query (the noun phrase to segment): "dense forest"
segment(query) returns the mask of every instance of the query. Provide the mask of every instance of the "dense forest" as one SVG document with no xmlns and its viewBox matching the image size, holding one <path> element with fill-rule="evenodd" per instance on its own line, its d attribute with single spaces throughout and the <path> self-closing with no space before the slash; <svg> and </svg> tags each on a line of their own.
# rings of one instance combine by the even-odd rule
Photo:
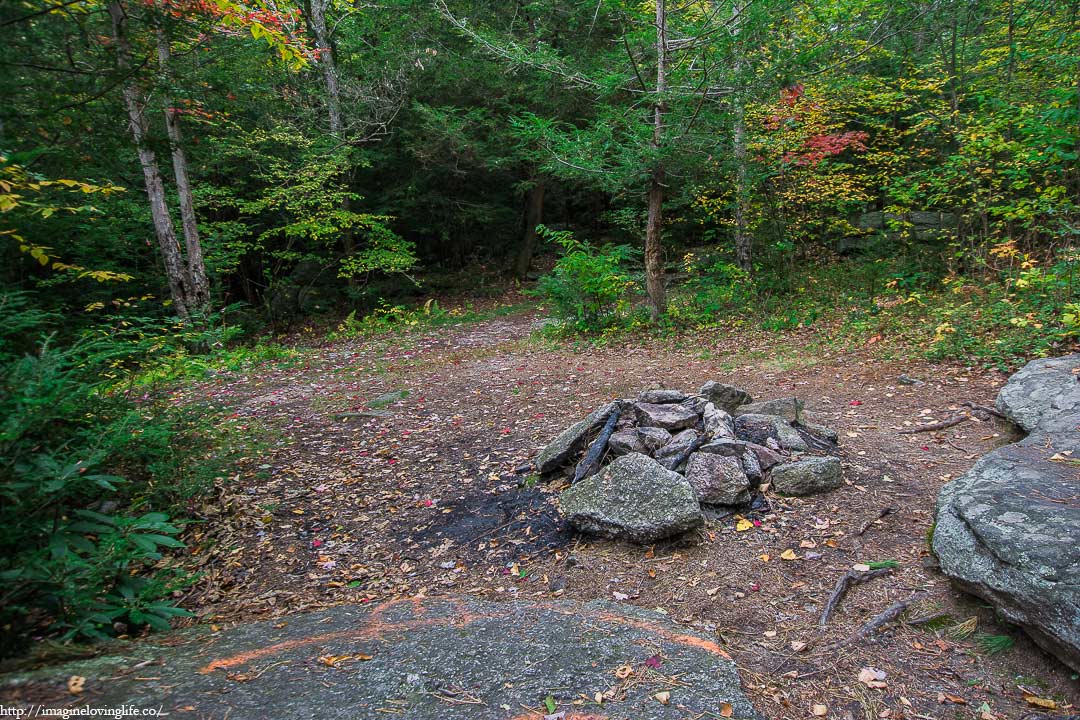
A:
<svg viewBox="0 0 1080 720">
<path fill-rule="evenodd" d="M 8 650 L 34 629 L 69 638 L 114 634 L 129 626 L 162 628 L 184 612 L 169 600 L 194 581 L 166 555 L 180 546 L 186 508 L 230 463 L 231 433 L 196 409 L 159 402 L 168 383 L 291 353 L 274 334 L 307 326 L 336 337 L 452 319 L 445 297 L 483 301 L 521 288 L 558 321 L 545 331 L 599 342 L 615 337 L 741 327 L 776 332 L 815 327 L 851 342 L 895 341 L 925 358 L 1004 368 L 1073 347 L 1080 336 L 1080 6 L 1078 0 L 790 0 L 508 1 L 442 0 L 7 0 L 0 15 L 0 444 L 0 621 Z"/>
</svg>

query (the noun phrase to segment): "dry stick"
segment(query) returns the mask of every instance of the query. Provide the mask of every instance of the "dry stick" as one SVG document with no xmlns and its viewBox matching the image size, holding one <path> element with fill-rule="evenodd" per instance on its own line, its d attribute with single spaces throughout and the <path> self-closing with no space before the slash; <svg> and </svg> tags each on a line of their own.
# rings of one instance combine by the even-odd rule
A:
<svg viewBox="0 0 1080 720">
<path fill-rule="evenodd" d="M 890 514 L 897 512 L 896 508 L 886 507 L 879 511 L 876 517 L 864 523 L 861 527 L 855 534 L 857 536 L 863 535 L 874 523 Z"/>
<path fill-rule="evenodd" d="M 974 411 L 988 414 L 1003 419 L 1007 419 L 1005 415 L 994 407 L 986 406 L 977 404 L 970 401 L 966 401 L 961 404 L 969 408 Z"/>
<path fill-rule="evenodd" d="M 897 619 L 910 605 L 926 596 L 927 592 L 917 592 L 905 600 L 897 601 L 866 623 L 857 631 L 846 639 L 832 645 L 829 649 L 836 649 L 868 636 L 887 624 Z"/>
<path fill-rule="evenodd" d="M 913 434 L 925 432 L 931 432 L 949 428 L 971 419 L 969 415 L 965 414 L 958 414 L 940 422 L 923 425 L 908 429 L 900 430 L 898 434 Z"/>
<path fill-rule="evenodd" d="M 613 433 L 621 413 L 621 408 L 615 408 L 598 436 L 593 442 L 584 458 L 580 461 L 576 468 L 572 484 L 592 474 L 598 469 L 599 461 L 610 437 Z"/>
<path fill-rule="evenodd" d="M 850 570 L 839 579 L 825 607 L 819 622 L 819 627 L 825 627 L 834 613 L 839 603 L 852 585 L 862 584 L 868 581 L 891 573 L 891 568 L 883 568 L 878 570 L 866 571 Z"/>
</svg>

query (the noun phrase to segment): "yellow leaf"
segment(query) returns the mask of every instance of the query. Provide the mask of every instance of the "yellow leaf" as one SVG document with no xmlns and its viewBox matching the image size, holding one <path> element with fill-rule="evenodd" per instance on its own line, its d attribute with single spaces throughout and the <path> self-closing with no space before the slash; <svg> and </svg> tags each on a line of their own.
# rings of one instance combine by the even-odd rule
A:
<svg viewBox="0 0 1080 720">
<path fill-rule="evenodd" d="M 752 522 L 742 517 L 737 523 L 735 528 L 737 532 L 743 532 L 749 530 L 754 527 Z"/>
<path fill-rule="evenodd" d="M 1051 710 L 1057 709 L 1057 704 L 1054 700 L 1040 697 L 1028 694 L 1023 697 L 1027 703 L 1031 705 Z"/>
<path fill-rule="evenodd" d="M 660 691 L 655 694 L 654 698 L 663 705 L 669 705 L 671 693 L 668 691 Z"/>
<path fill-rule="evenodd" d="M 733 717 L 733 707 L 730 703 L 726 702 L 721 702 L 719 708 L 719 713 L 721 717 L 728 718 Z"/>
<path fill-rule="evenodd" d="M 789 548 L 784 551 L 780 556 L 782 560 L 793 561 L 799 559 L 799 557 L 793 550 Z"/>
</svg>

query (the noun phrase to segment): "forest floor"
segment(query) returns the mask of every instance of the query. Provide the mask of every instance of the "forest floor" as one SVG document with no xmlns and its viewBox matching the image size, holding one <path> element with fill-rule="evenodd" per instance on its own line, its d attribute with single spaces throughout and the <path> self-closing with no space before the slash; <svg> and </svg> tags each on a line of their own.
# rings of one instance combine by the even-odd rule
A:
<svg viewBox="0 0 1080 720">
<path fill-rule="evenodd" d="M 953 591 L 935 566 L 927 544 L 938 488 L 967 470 L 978 456 L 1012 438 L 1006 425 L 970 421 L 938 433 L 900 435 L 897 430 L 946 417 L 965 401 L 991 405 L 1006 373 L 886 357 L 880 342 L 857 348 L 832 348 L 809 330 L 778 334 L 749 329 L 704 332 L 665 339 L 623 339 L 595 346 L 538 337 L 542 316 L 528 311 L 475 323 L 351 341 L 305 343 L 298 361 L 218 376 L 174 392 L 172 402 L 203 405 L 250 421 L 263 437 L 264 451 L 199 510 L 207 520 L 188 537 L 193 552 L 186 562 L 205 575 L 182 602 L 216 630 L 242 622 L 343 604 L 462 594 L 484 599 L 608 599 L 664 611 L 674 620 L 714 637 L 737 661 L 749 698 L 766 718 L 808 718 L 815 704 L 826 705 L 832 718 L 1023 718 L 1038 710 L 1029 698 L 1051 698 L 1061 707 L 1080 704 L 1075 675 L 1034 646 L 1021 632 L 1001 625 L 987 605 Z M 658 386 L 694 390 L 708 379 L 744 386 L 757 399 L 797 395 L 817 421 L 839 430 L 846 483 L 834 493 L 805 498 L 768 497 L 770 507 L 747 516 L 761 524 L 736 532 L 736 517 L 710 520 L 703 531 L 681 542 L 642 547 L 573 535 L 559 521 L 554 502 L 558 488 L 514 472 L 559 431 L 607 400 Z M 893 573 L 852 588 L 831 622 L 819 629 L 819 616 L 838 578 L 858 562 L 898 560 Z M 920 591 L 929 593 L 907 616 L 948 615 L 924 627 L 894 622 L 865 639 L 831 649 L 892 603 Z M 1011 635 L 1015 646 L 990 655 L 979 644 L 980 633 Z M 858 680 L 867 666 L 884 672 L 883 686 L 872 688 Z"/>
</svg>

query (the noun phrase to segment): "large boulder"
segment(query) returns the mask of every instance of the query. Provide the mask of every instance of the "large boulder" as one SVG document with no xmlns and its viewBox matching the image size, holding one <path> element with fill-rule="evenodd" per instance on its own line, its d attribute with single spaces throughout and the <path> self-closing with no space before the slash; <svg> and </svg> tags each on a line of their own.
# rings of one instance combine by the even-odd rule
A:
<svg viewBox="0 0 1080 720">
<path fill-rule="evenodd" d="M 710 453 L 694 452 L 687 463 L 686 478 L 701 503 L 724 505 L 739 505 L 749 502 L 751 484 L 739 458 Z"/>
<path fill-rule="evenodd" d="M 663 404 L 639 402 L 634 404 L 639 425 L 645 427 L 658 427 L 670 431 L 676 431 L 695 426 L 698 421 L 698 415 L 692 410 L 679 404 Z"/>
<path fill-rule="evenodd" d="M 997 407 L 1032 435 L 1022 441 L 999 448 L 981 458 L 968 473 L 940 489 L 932 546 L 942 570 L 958 587 L 991 602 L 1006 619 L 1024 628 L 1035 641 L 1075 670 L 1080 670 L 1080 502 L 1080 483 L 1074 459 L 1080 455 L 1080 384 L 1078 380 L 1080 355 L 1033 361 L 1012 377 L 997 397 Z"/>
<path fill-rule="evenodd" d="M 643 454 L 632 453 L 616 459 L 599 473 L 579 482 L 563 492 L 559 497 L 560 510 L 571 525 L 580 531 L 605 537 L 646 544 L 700 527 L 703 521 L 697 498 L 687 480 L 681 475 L 665 468 L 656 461 Z"/>
<path fill-rule="evenodd" d="M 839 488 L 842 484 L 840 459 L 833 457 L 809 457 L 802 460 L 778 465 L 771 470 L 770 481 L 774 490 L 780 494 L 797 496 L 801 496 L 830 491 Z"/>
<path fill-rule="evenodd" d="M 610 402 L 596 409 L 585 418 L 564 430 L 541 451 L 536 460 L 537 470 L 542 474 L 547 474 L 553 472 L 569 462 L 576 455 L 583 450 L 589 435 L 600 428 L 607 420 L 618 406 L 618 402 Z"/>
<path fill-rule="evenodd" d="M 714 381 L 707 381 L 699 390 L 698 394 L 718 407 L 728 413 L 734 415 L 737 408 L 752 401 L 752 397 L 748 392 L 734 386 Z"/>
<path fill-rule="evenodd" d="M 996 407 L 1011 420 L 1029 433 L 1040 432 L 1052 433 L 1061 432 L 1076 432 L 1080 421 L 1080 354 L 1031 361 L 1011 377 L 999 393 Z"/>
</svg>

